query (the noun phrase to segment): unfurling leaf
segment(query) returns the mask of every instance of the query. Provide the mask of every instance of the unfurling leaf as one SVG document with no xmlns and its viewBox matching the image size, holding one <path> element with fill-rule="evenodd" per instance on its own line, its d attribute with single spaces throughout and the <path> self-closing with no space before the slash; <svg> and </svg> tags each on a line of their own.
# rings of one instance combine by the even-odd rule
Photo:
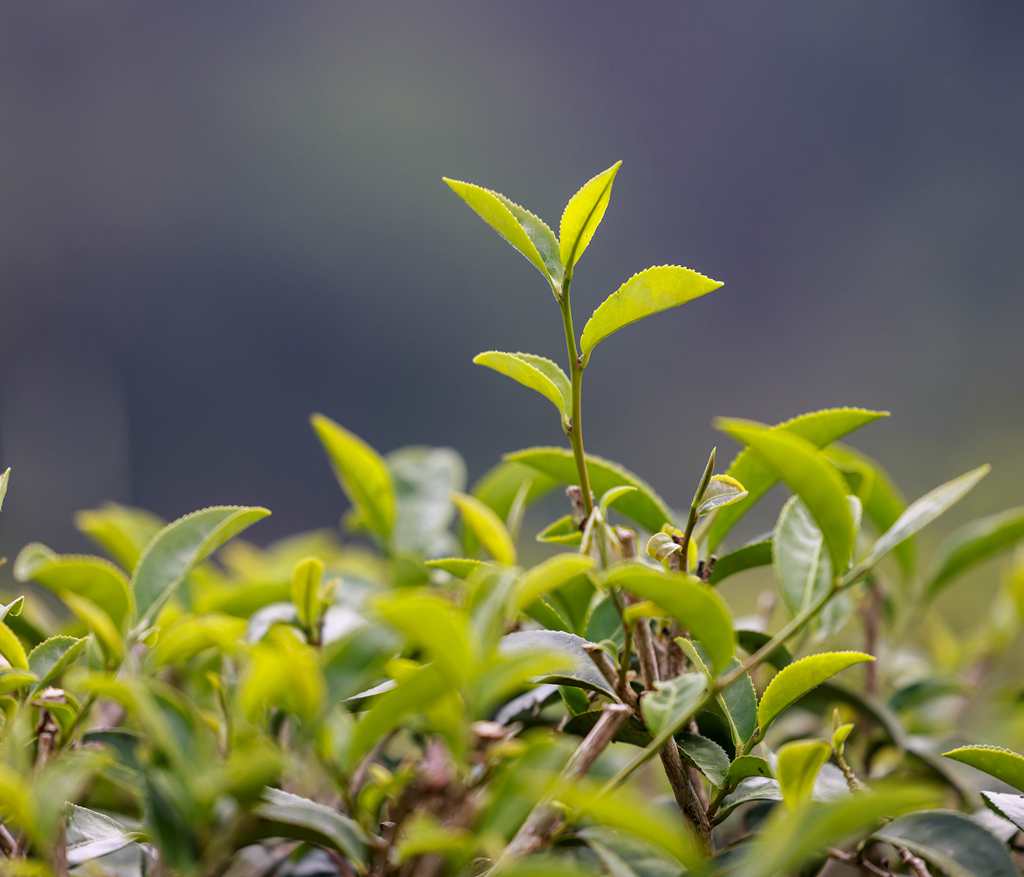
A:
<svg viewBox="0 0 1024 877">
<path fill-rule="evenodd" d="M 623 162 L 619 161 L 606 170 L 596 175 L 586 182 L 569 200 L 562 214 L 559 230 L 559 245 L 561 261 L 567 274 L 579 260 L 590 243 L 605 214 L 609 201 L 615 177 Z"/>
<path fill-rule="evenodd" d="M 732 476 L 721 474 L 712 475 L 697 508 L 697 516 L 703 516 L 717 510 L 741 501 L 747 497 L 748 493 L 742 484 Z"/>
<path fill-rule="evenodd" d="M 506 565 L 514 565 L 516 558 L 515 546 L 504 524 L 491 508 L 472 496 L 460 493 L 452 493 L 452 499 L 462 516 L 464 524 L 486 551 L 499 563 Z"/>
<path fill-rule="evenodd" d="M 396 521 L 396 501 L 394 485 L 387 465 L 377 452 L 361 439 L 324 415 L 316 414 L 311 417 L 311 422 L 327 454 L 338 481 L 369 530 L 385 543 L 390 539 Z"/>
<path fill-rule="evenodd" d="M 487 351 L 477 355 L 473 360 L 474 364 L 485 366 L 501 374 L 538 393 L 548 399 L 565 418 L 570 417 L 571 407 L 571 387 L 568 377 L 556 363 L 546 358 L 532 354 L 494 351 Z"/>
<path fill-rule="evenodd" d="M 763 693 L 757 712 L 758 723 L 762 732 L 787 708 L 820 684 L 845 669 L 856 664 L 876 660 L 873 656 L 860 652 L 846 651 L 810 655 L 785 666 L 772 680 Z"/>
<path fill-rule="evenodd" d="M 538 217 L 502 194 L 475 184 L 444 178 L 444 182 L 475 212 L 502 237 L 532 263 L 553 286 L 559 287 L 562 279 L 562 265 L 559 252 L 559 244 L 550 228 Z"/>
<path fill-rule="evenodd" d="M 299 623 L 309 631 L 318 627 L 323 608 L 323 602 L 321 596 L 321 586 L 324 570 L 324 563 L 316 558 L 307 558 L 296 564 L 292 575 L 291 586 L 291 597 L 296 610 Z"/>
<path fill-rule="evenodd" d="M 855 524 L 846 495 L 846 487 L 838 473 L 813 444 L 793 434 L 747 421 L 720 418 L 715 422 L 718 427 L 748 447 L 782 479 L 793 492 L 803 500 L 823 535 L 832 561 L 832 572 L 834 576 L 842 575 L 847 569 L 853 551 L 855 536 Z"/>
<path fill-rule="evenodd" d="M 608 336 L 636 321 L 695 299 L 720 288 L 723 284 L 688 268 L 674 265 L 667 265 L 648 268 L 632 276 L 598 306 L 584 327 L 580 341 L 580 349 L 584 365 L 588 362 L 593 349 Z"/>
</svg>

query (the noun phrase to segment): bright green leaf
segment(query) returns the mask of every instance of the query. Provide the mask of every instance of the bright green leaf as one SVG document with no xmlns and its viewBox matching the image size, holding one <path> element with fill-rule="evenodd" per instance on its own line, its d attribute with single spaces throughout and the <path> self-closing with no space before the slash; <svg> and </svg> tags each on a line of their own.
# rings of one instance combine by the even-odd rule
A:
<svg viewBox="0 0 1024 877">
<path fill-rule="evenodd" d="M 439 558 L 426 561 L 425 565 L 429 568 L 442 570 L 457 578 L 466 579 L 486 563 L 478 559 L 468 558 L 450 557 L 448 558 Z"/>
<path fill-rule="evenodd" d="M 482 219 L 538 269 L 556 287 L 560 285 L 562 277 L 562 268 L 557 240 L 549 227 L 534 214 L 497 192 L 474 184 L 446 178 L 442 180 Z"/>
<path fill-rule="evenodd" d="M 587 248 L 603 218 L 608 205 L 615 177 L 623 162 L 619 161 L 606 170 L 596 175 L 586 182 L 569 200 L 562 214 L 559 230 L 559 244 L 561 261 L 567 273 L 577 263 Z"/>
<path fill-rule="evenodd" d="M 132 590 L 135 596 L 141 627 L 147 626 L 188 575 L 193 566 L 205 559 L 230 539 L 251 525 L 269 515 L 269 510 L 259 507 L 229 506 L 214 506 L 184 516 L 163 528 L 152 540 L 140 559 L 132 579 Z"/>
<path fill-rule="evenodd" d="M 956 748 L 944 753 L 944 756 L 974 767 L 1017 789 L 1024 793 L 1024 756 L 1006 748 L 987 745 L 970 745 Z"/>
<path fill-rule="evenodd" d="M 939 486 L 912 503 L 898 519 L 877 541 L 869 553 L 858 565 L 861 569 L 871 569 L 892 550 L 928 525 L 961 499 L 976 486 L 988 473 L 991 467 L 986 464 Z"/>
<path fill-rule="evenodd" d="M 6 624 L 0 621 L 0 654 L 12 668 L 29 670 L 25 649 L 18 637 Z"/>
<path fill-rule="evenodd" d="M 759 726 L 763 732 L 779 714 L 818 685 L 845 669 L 856 664 L 875 660 L 874 656 L 854 651 L 844 651 L 809 655 L 786 666 L 773 678 L 762 695 L 757 714 Z"/>
<path fill-rule="evenodd" d="M 695 639 L 699 641 L 709 656 L 713 672 L 719 673 L 727 666 L 735 651 L 735 643 L 731 615 L 725 602 L 717 592 L 697 579 L 683 574 L 662 572 L 639 563 L 627 563 L 614 568 L 604 577 L 604 584 L 609 587 L 620 587 L 645 600 L 651 600 L 671 615 Z"/>
<path fill-rule="evenodd" d="M 733 460 L 726 473 L 740 481 L 749 493 L 745 499 L 717 512 L 707 532 L 708 551 L 714 551 L 739 519 L 770 490 L 779 478 L 777 472 L 750 449 L 745 448 Z M 888 416 L 888 412 L 844 407 L 806 413 L 771 427 L 773 431 L 792 433 L 819 448 L 824 448 L 845 435 L 871 422 Z"/>
<path fill-rule="evenodd" d="M 831 748 L 827 742 L 816 740 L 805 740 L 787 743 L 778 750 L 775 772 L 786 806 L 792 810 L 796 810 L 810 800 L 818 773 L 831 754 Z"/>
<path fill-rule="evenodd" d="M 712 512 L 741 501 L 747 497 L 748 493 L 741 483 L 731 476 L 720 474 L 716 474 L 711 477 L 698 505 L 697 512 L 698 516 L 704 516 Z"/>
<path fill-rule="evenodd" d="M 582 532 L 571 514 L 566 514 L 546 526 L 536 537 L 537 542 L 559 544 L 579 544 L 582 540 Z"/>
<path fill-rule="evenodd" d="M 134 610 L 131 590 L 127 578 L 119 568 L 102 558 L 82 555 L 56 555 L 35 543 L 24 548 L 15 563 L 15 575 L 22 581 L 31 579 L 63 597 L 70 594 L 85 598 L 105 611 L 117 628 L 123 630 Z"/>
<path fill-rule="evenodd" d="M 396 503 L 395 490 L 390 471 L 386 463 L 377 452 L 361 439 L 324 415 L 314 414 L 310 420 L 327 454 L 338 481 L 360 517 L 377 537 L 386 542 L 390 539 L 396 520 Z"/>
<path fill-rule="evenodd" d="M 122 634 L 109 615 L 93 601 L 74 593 L 68 592 L 63 595 L 63 601 L 74 614 L 90 631 L 96 638 L 111 663 L 117 666 L 124 659 L 125 649 Z"/>
<path fill-rule="evenodd" d="M 766 760 L 760 757 L 751 755 L 745 755 L 737 758 L 730 764 L 726 779 L 728 786 L 734 786 L 746 778 L 754 777 L 772 778 L 773 774 L 771 767 Z"/>
<path fill-rule="evenodd" d="M 515 546 L 503 522 L 491 508 L 473 496 L 460 493 L 452 493 L 452 500 L 460 511 L 465 525 L 484 548 L 497 562 L 506 565 L 514 565 L 516 558 Z"/>
<path fill-rule="evenodd" d="M 293 571 L 291 583 L 291 597 L 296 610 L 298 621 L 306 629 L 315 628 L 319 623 L 322 609 L 321 600 L 321 587 L 324 570 L 324 563 L 316 558 L 310 557 L 298 562 Z"/>
<path fill-rule="evenodd" d="M 580 352 L 585 366 L 596 345 L 615 332 L 638 320 L 683 304 L 720 288 L 724 284 L 685 267 L 668 265 L 648 268 L 632 276 L 598 306 L 584 327 L 580 342 Z"/>
<path fill-rule="evenodd" d="M 551 360 L 531 354 L 487 351 L 477 355 L 473 360 L 474 364 L 486 366 L 547 398 L 565 418 L 569 418 L 571 409 L 571 388 L 569 380 L 559 366 Z"/>
<path fill-rule="evenodd" d="M 745 444 L 785 482 L 795 494 L 803 500 L 822 533 L 832 561 L 833 574 L 840 575 L 846 571 L 853 551 L 855 536 L 855 524 L 846 495 L 846 486 L 837 472 L 812 443 L 794 434 L 745 421 L 720 419 L 715 424 L 741 443 Z"/>
<path fill-rule="evenodd" d="M 556 555 L 527 571 L 516 584 L 511 609 L 514 615 L 538 599 L 561 587 L 576 577 L 587 572 L 594 567 L 594 558 L 576 553 Z"/>
<path fill-rule="evenodd" d="M 75 526 L 102 549 L 125 570 L 134 570 L 146 546 L 165 524 L 163 520 L 147 511 L 108 502 L 100 508 L 80 511 L 75 516 Z"/>
</svg>

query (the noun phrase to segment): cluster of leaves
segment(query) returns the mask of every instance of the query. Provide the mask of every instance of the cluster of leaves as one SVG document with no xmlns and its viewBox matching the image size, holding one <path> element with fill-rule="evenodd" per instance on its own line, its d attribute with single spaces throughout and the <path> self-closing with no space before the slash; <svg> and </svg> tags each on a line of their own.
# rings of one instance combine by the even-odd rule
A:
<svg viewBox="0 0 1024 877">
<path fill-rule="evenodd" d="M 971 635 L 952 635 L 929 609 L 932 599 L 973 567 L 1024 540 L 1024 508 L 977 521 L 955 534 L 921 575 L 913 537 L 971 490 L 988 470 L 977 468 L 907 504 L 879 464 L 840 441 L 886 414 L 854 407 L 815 411 L 772 426 L 729 418 L 716 425 L 743 448 L 721 474 L 712 450 L 688 507 L 677 513 L 646 483 L 621 465 L 587 454 L 583 444 L 581 382 L 596 345 L 632 322 L 712 292 L 722 284 L 684 267 L 660 266 L 636 273 L 598 306 L 577 339 L 570 300 L 573 271 L 602 221 L 619 165 L 586 182 L 564 209 L 558 237 L 542 220 L 500 194 L 468 183 L 446 181 L 465 202 L 540 271 L 550 288 L 565 326 L 568 372 L 541 355 L 488 351 L 475 360 L 537 392 L 555 407 L 569 447 L 535 447 L 510 453 L 468 491 L 461 458 L 448 448 L 410 447 L 384 457 L 332 419 L 316 414 L 311 424 L 351 505 L 346 542 L 332 532 L 307 533 L 259 549 L 237 537 L 270 512 L 260 507 L 210 507 L 168 523 L 137 509 L 111 505 L 79 513 L 75 523 L 105 556 L 62 555 L 39 543 L 25 547 L 12 565 L 16 580 L 34 584 L 0 607 L 0 863 L 4 874 L 179 875 L 609 875 L 627 877 L 845 873 L 1012 877 L 1024 822 L 1024 757 L 993 746 L 952 746 L 970 694 L 1010 649 L 1024 613 L 1024 562 L 1012 562 L 989 621 Z M 518 559 L 526 509 L 563 487 L 571 510 L 539 531 L 549 556 L 529 567 Z M 734 526 L 779 483 L 790 491 L 771 533 L 727 549 Z M 757 617 L 734 618 L 728 594 L 737 577 L 759 567 L 776 582 Z M 929 663 L 906 642 L 907 623 L 926 619 L 935 654 Z M 991 776 L 991 789 L 978 792 L 960 762 Z M 864 650 L 828 650 L 855 637 Z M 1020 688 L 1000 700 L 1009 717 Z"/>
</svg>

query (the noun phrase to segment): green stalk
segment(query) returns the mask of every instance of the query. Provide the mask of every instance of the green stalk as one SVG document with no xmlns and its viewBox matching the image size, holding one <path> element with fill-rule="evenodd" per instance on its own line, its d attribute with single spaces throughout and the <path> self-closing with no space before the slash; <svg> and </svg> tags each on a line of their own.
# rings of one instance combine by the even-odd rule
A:
<svg viewBox="0 0 1024 877">
<path fill-rule="evenodd" d="M 569 362 L 572 393 L 572 415 L 566 430 L 574 455 L 585 512 L 588 519 L 593 510 L 593 499 L 584 451 L 582 416 L 582 389 L 583 367 L 576 340 L 570 300 L 571 276 L 566 276 L 559 299 Z"/>
</svg>

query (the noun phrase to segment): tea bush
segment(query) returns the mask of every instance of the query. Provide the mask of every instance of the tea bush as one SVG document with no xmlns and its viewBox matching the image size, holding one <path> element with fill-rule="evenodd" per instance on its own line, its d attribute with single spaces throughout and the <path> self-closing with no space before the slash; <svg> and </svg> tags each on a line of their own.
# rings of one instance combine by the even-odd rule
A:
<svg viewBox="0 0 1024 877">
<path fill-rule="evenodd" d="M 933 598 L 974 567 L 1024 541 L 1024 507 L 1000 513 L 961 528 L 928 562 L 918 563 L 914 535 L 962 498 L 988 471 L 977 467 L 907 504 L 883 467 L 843 441 L 887 414 L 856 407 L 813 411 L 773 425 L 721 418 L 716 427 L 743 448 L 720 473 L 715 452 L 692 464 L 694 495 L 679 513 L 631 470 L 585 451 L 582 412 L 583 377 L 599 345 L 630 323 L 710 294 L 723 284 L 688 268 L 666 264 L 635 273 L 605 299 L 576 334 L 571 296 L 575 267 L 593 241 L 610 199 L 618 164 L 590 179 L 567 203 L 557 236 L 539 217 L 495 191 L 450 179 L 449 188 L 541 273 L 564 327 L 568 370 L 537 354 L 486 351 L 474 360 L 534 391 L 555 409 L 568 445 L 512 451 L 468 491 L 462 461 L 448 448 L 408 447 L 384 456 L 325 415 L 311 423 L 350 505 L 344 542 L 333 532 L 306 533 L 260 548 L 238 537 L 270 513 L 261 507 L 211 506 L 168 523 L 147 512 L 114 504 L 80 512 L 74 520 L 103 556 L 61 554 L 39 543 L 23 548 L 11 569 L 26 588 L 0 607 L 2 754 L 0 771 L 0 863 L 12 875 L 442 875 L 693 875 L 894 874 L 1005 877 L 1020 874 L 1019 832 L 1024 829 L 1024 755 L 960 737 L 965 710 L 985 709 L 1006 743 L 1021 737 L 1020 682 L 1011 650 L 1024 610 L 1024 561 L 1010 562 L 986 623 L 952 633 L 932 609 Z M 567 511 L 536 534 L 549 556 L 532 567 L 519 561 L 526 508 L 564 488 Z M 737 575 L 768 567 L 776 582 L 756 616 L 736 619 L 728 603 Z M 747 542 L 730 538 L 744 515 L 780 482 L 790 493 L 771 532 Z"/>
</svg>

